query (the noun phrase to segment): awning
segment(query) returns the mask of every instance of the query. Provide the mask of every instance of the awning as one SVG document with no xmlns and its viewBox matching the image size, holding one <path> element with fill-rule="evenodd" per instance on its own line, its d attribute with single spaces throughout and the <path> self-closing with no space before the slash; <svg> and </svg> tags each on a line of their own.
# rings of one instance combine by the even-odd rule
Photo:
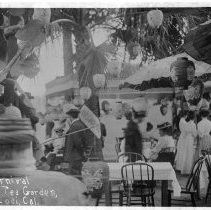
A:
<svg viewBox="0 0 211 210">
<path fill-rule="evenodd" d="M 187 54 L 186 53 L 182 53 L 177 55 L 168 57 L 160 60 L 155 61 L 148 65 L 143 67 L 136 73 L 130 77 L 127 78 L 120 87 L 121 88 L 130 88 L 142 91 L 153 88 L 159 88 L 172 87 L 173 83 L 171 79 L 171 75 L 170 68 L 171 64 L 179 57 L 186 57 L 194 62 L 196 68 L 196 72 L 195 74 L 198 78 L 199 76 L 205 81 L 209 80 L 209 76 L 211 76 L 211 65 L 208 64 L 203 62 L 194 60 L 194 59 Z"/>
</svg>

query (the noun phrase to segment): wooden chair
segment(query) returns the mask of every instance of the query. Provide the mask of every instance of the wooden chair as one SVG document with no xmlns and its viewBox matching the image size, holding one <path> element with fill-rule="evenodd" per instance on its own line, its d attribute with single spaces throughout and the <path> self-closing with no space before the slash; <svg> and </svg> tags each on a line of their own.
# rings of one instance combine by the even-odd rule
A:
<svg viewBox="0 0 211 210">
<path fill-rule="evenodd" d="M 210 149 L 206 149 L 208 150 L 202 150 L 201 152 L 202 154 L 205 158 L 205 162 L 209 177 L 209 181 L 208 185 L 205 199 L 205 203 L 207 204 L 208 196 L 211 195 L 211 153 Z"/>
<path fill-rule="evenodd" d="M 146 163 L 130 163 L 125 165 L 121 167 L 122 181 L 124 190 L 123 192 L 123 196 L 126 196 L 127 200 L 127 206 L 134 205 L 140 205 L 145 206 L 149 205 L 150 206 L 154 206 L 154 196 L 155 192 L 154 185 L 152 184 L 154 181 L 154 171 L 153 167 Z M 136 173 L 134 172 L 134 168 L 136 168 Z"/>
<path fill-rule="evenodd" d="M 174 190 L 170 189 L 168 191 L 168 203 L 170 207 L 172 204 L 172 201 L 179 201 L 191 202 L 194 207 L 196 206 L 195 198 L 197 194 L 198 190 L 199 179 L 200 173 L 202 166 L 203 162 L 205 161 L 205 157 L 200 157 L 194 164 L 193 166 L 190 174 L 187 181 L 186 186 L 181 189 L 181 194 L 189 194 L 191 199 L 190 201 L 189 200 L 173 199 L 172 199 L 171 195 L 173 191 Z M 183 205 L 185 204 L 179 203 L 173 203 L 175 205 Z"/>
<path fill-rule="evenodd" d="M 127 153 L 123 153 L 119 155 L 118 154 L 117 161 L 118 162 L 120 162 L 120 160 L 124 163 L 128 162 L 132 163 L 130 162 L 135 162 L 139 160 L 146 162 L 146 157 L 145 159 L 144 155 L 136 153 L 130 152 L 125 152 Z"/>
</svg>

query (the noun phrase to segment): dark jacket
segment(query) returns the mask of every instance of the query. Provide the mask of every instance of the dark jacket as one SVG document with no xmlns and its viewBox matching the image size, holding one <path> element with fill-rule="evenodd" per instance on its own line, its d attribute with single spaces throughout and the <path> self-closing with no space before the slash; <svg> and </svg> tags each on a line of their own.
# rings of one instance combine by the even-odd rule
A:
<svg viewBox="0 0 211 210">
<path fill-rule="evenodd" d="M 79 132 L 69 135 L 66 136 L 65 143 L 64 160 L 68 162 L 73 162 L 77 160 L 81 160 L 82 161 L 84 157 L 84 153 L 86 148 L 87 142 L 86 132 L 84 131 L 80 131 L 82 132 Z M 86 128 L 86 127 L 80 120 L 76 120 L 78 121 L 73 122 L 70 127 L 67 133 L 67 134 L 82 130 Z"/>
<path fill-rule="evenodd" d="M 142 136 L 140 132 L 139 133 L 138 125 L 134 122 L 131 120 L 130 120 L 127 125 L 127 128 L 125 130 L 125 152 L 132 152 L 142 154 Z"/>
</svg>

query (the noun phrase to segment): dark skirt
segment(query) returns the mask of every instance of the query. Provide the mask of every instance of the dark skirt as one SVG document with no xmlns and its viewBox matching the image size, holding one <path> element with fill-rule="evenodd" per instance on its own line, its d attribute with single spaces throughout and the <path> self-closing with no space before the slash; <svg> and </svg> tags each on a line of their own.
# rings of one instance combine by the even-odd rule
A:
<svg viewBox="0 0 211 210">
<path fill-rule="evenodd" d="M 154 161 L 157 162 L 170 162 L 172 166 L 174 165 L 175 153 L 173 152 L 162 152 L 158 154 L 158 158 Z"/>
</svg>

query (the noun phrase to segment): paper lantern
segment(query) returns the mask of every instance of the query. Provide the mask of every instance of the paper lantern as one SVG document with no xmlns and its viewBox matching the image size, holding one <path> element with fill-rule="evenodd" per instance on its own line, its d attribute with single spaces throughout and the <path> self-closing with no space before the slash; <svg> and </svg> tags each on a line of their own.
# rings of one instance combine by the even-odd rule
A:
<svg viewBox="0 0 211 210">
<path fill-rule="evenodd" d="M 49 24 L 50 23 L 51 13 L 51 9 L 49 8 L 34 8 L 34 12 L 32 17 L 35 21 L 36 18 L 36 20 L 40 20 L 41 22 L 45 24 Z"/>
<path fill-rule="evenodd" d="M 93 82 L 95 87 L 98 88 L 103 88 L 105 85 L 106 79 L 104 74 L 95 74 L 93 77 Z"/>
<path fill-rule="evenodd" d="M 92 92 L 90 88 L 88 87 L 84 87 L 80 88 L 80 96 L 83 98 L 81 99 L 88 100 L 91 96 Z"/>
<path fill-rule="evenodd" d="M 120 62 L 116 60 L 112 60 L 108 63 L 107 68 L 108 71 L 111 75 L 118 76 L 121 71 L 121 62 Z"/>
<path fill-rule="evenodd" d="M 180 87 L 186 87 L 190 84 L 190 80 L 191 82 L 195 76 L 195 66 L 193 62 L 189 60 L 185 57 L 178 57 L 176 61 L 171 64 L 170 70 L 172 74 L 171 76 L 173 81 L 175 85 L 175 86 Z"/>
<path fill-rule="evenodd" d="M 85 184 L 87 189 L 87 193 L 91 194 L 92 198 L 100 198 L 102 194 L 102 189 L 103 191 L 104 186 L 108 184 L 109 176 L 109 168 L 107 163 L 105 162 L 98 161 L 94 162 L 90 161 L 88 161 L 84 163 L 82 170 L 82 180 L 84 184 Z"/>
<path fill-rule="evenodd" d="M 152 28 L 159 28 L 161 25 L 163 21 L 163 14 L 161 10 L 152 10 L 148 12 L 147 15 L 147 20 L 149 24 Z"/>
</svg>

